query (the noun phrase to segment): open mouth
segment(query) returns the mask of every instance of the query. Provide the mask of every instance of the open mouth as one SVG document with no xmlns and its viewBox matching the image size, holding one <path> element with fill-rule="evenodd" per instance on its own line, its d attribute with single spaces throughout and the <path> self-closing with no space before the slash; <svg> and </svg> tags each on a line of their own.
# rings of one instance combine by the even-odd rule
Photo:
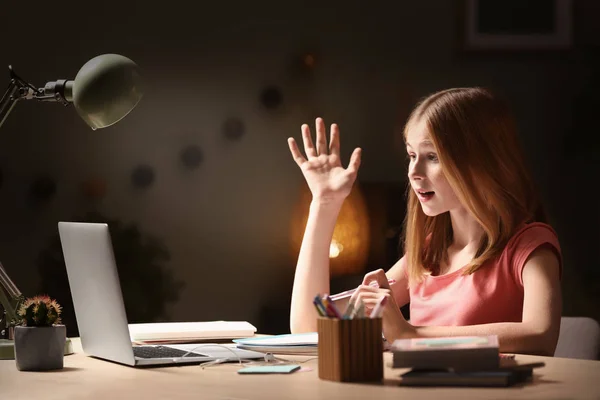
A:
<svg viewBox="0 0 600 400">
<path fill-rule="evenodd" d="M 434 196 L 435 192 L 433 191 L 428 191 L 418 190 L 417 193 L 419 199 L 423 201 L 425 201 L 429 200 Z"/>
</svg>

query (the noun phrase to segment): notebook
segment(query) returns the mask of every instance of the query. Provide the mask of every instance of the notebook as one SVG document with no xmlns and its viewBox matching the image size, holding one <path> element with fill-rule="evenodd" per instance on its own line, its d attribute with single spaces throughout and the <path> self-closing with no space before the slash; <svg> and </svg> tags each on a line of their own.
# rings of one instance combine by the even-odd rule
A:
<svg viewBox="0 0 600 400">
<path fill-rule="evenodd" d="M 299 355 L 317 355 L 318 351 L 318 336 L 317 332 L 309 332 L 311 333 L 291 334 L 287 334 L 259 337 L 252 337 L 240 339 L 234 339 L 233 342 L 236 343 L 238 348 L 262 352 L 269 352 L 274 354 Z"/>
<path fill-rule="evenodd" d="M 170 345 L 146 345 L 140 346 L 132 344 L 132 335 L 128 323 L 108 226 L 103 223 L 58 222 L 58 229 L 70 288 L 82 346 L 84 353 L 97 358 L 132 366 L 154 366 L 215 361 L 238 361 L 248 359 L 264 359 L 264 353 L 240 349 L 234 344 L 203 343 Z M 185 327 L 183 335 L 226 335 L 241 333 L 222 328 L 231 328 L 230 324 L 217 322 L 217 324 L 207 323 L 181 324 Z M 176 335 L 172 329 L 176 326 L 168 323 L 133 326 L 133 337 L 155 337 Z M 255 331 L 254 327 L 233 322 L 236 327 Z"/>
</svg>

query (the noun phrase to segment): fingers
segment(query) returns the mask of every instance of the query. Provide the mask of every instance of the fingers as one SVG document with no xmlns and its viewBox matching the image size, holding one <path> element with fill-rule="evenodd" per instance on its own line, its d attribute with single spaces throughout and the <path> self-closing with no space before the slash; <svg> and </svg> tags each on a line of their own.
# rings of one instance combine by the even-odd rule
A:
<svg viewBox="0 0 600 400">
<path fill-rule="evenodd" d="M 306 124 L 301 125 L 301 129 L 306 159 L 312 157 L 316 157 L 320 155 L 335 155 L 340 159 L 340 136 L 338 124 L 332 124 L 330 130 L 330 136 L 329 147 L 327 142 L 325 125 L 323 119 L 319 117 L 315 121 L 316 131 L 316 148 L 312 139 L 309 126 Z M 357 147 L 352 154 L 348 168 L 349 172 L 356 173 L 360 165 L 361 159 L 361 149 Z M 291 152 L 297 160 L 297 156 L 292 149 L 292 144 L 288 138 Z"/>
<path fill-rule="evenodd" d="M 301 128 L 305 152 L 307 157 L 315 157 L 317 156 L 317 152 L 315 148 L 311 137 L 310 130 L 307 124 L 303 124 Z"/>
<path fill-rule="evenodd" d="M 376 270 L 369 272 L 364 276 L 362 284 L 364 285 L 368 285 L 372 283 L 371 282 L 375 281 L 376 282 L 377 281 L 376 276 L 382 269 L 377 269 L 379 270 Z"/>
<path fill-rule="evenodd" d="M 377 287 L 384 289 L 391 289 L 389 284 L 388 279 L 383 269 L 379 269 L 374 271 L 373 271 L 366 274 L 363 280 L 363 285 L 374 285 Z"/>
<path fill-rule="evenodd" d="M 355 307 L 362 302 L 366 311 L 368 315 L 373 309 L 381 300 L 382 296 L 383 298 L 389 295 L 385 292 L 377 291 L 375 292 L 367 291 L 363 291 L 359 293 L 354 304 Z"/>
<path fill-rule="evenodd" d="M 324 154 L 327 155 L 328 153 L 325 124 L 322 118 L 316 118 L 316 134 L 317 154 L 320 155 Z"/>
<path fill-rule="evenodd" d="M 291 153 L 294 159 L 298 166 L 300 166 L 305 162 L 307 161 L 301 153 L 297 145 L 296 141 L 292 138 L 288 138 L 288 143 L 290 150 Z"/>
<path fill-rule="evenodd" d="M 332 124 L 330 130 L 330 139 L 329 150 L 330 154 L 335 155 L 339 158 L 340 156 L 340 145 L 339 132 L 339 128 L 336 124 Z"/>
<path fill-rule="evenodd" d="M 356 148 L 353 152 L 347 169 L 350 172 L 355 174 L 357 173 L 360 166 L 361 160 L 361 155 L 362 151 L 360 148 Z"/>
<path fill-rule="evenodd" d="M 385 293 L 386 291 L 385 289 L 383 290 L 375 286 L 367 285 L 364 284 L 359 286 L 350 298 L 349 303 L 353 303 L 356 304 L 356 301 L 367 296 L 380 296 L 381 293 Z"/>
</svg>

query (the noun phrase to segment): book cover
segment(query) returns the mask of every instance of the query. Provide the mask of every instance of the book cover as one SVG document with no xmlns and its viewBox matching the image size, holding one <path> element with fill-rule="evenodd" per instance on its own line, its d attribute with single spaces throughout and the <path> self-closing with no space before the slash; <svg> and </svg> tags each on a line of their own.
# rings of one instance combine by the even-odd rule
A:
<svg viewBox="0 0 600 400">
<path fill-rule="evenodd" d="M 427 338 L 397 339 L 393 342 L 392 349 L 399 351 L 428 351 L 451 350 L 466 349 L 489 348 L 498 348 L 499 346 L 497 335 L 489 335 L 487 336 L 465 336 L 449 337 Z"/>
<path fill-rule="evenodd" d="M 400 339 L 393 342 L 390 349 L 393 354 L 393 368 L 401 368 L 442 369 L 450 368 L 468 370 L 494 369 L 499 367 L 499 347 L 497 335 L 471 336 L 449 337 L 430 338 Z"/>
<path fill-rule="evenodd" d="M 430 370 L 413 370 L 401 375 L 401 380 L 400 385 L 409 386 L 476 386 L 499 387 L 505 387 L 529 380 L 532 376 L 532 369 L 526 370 L 518 370 L 514 371 L 506 370 L 472 371 Z"/>
<path fill-rule="evenodd" d="M 533 369 L 546 366 L 544 362 L 521 364 L 513 360 L 502 360 L 498 369 L 474 371 L 457 371 L 449 369 L 437 370 L 424 370 L 414 369 L 401 375 L 401 385 L 410 386 L 482 386 L 505 387 L 524 382 L 530 381 L 533 376 Z"/>
</svg>

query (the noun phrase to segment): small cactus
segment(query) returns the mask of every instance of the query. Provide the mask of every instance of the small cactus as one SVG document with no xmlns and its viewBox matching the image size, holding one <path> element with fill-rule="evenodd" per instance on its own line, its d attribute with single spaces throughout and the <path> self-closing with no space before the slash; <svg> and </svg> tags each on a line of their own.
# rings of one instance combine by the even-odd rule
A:
<svg viewBox="0 0 600 400">
<path fill-rule="evenodd" d="M 25 300 L 20 307 L 17 312 L 21 325 L 32 327 L 42 327 L 51 326 L 55 324 L 61 324 L 60 315 L 62 311 L 62 307 L 53 299 L 46 295 L 40 295 Z"/>
</svg>

